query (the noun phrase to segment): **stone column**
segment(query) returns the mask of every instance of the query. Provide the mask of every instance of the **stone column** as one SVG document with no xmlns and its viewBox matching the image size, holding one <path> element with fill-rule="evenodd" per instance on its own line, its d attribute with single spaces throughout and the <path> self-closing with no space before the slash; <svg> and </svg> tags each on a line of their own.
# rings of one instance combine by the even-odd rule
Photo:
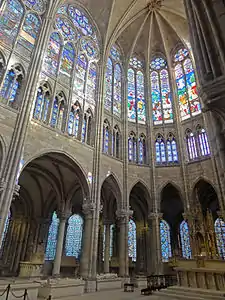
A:
<svg viewBox="0 0 225 300">
<path fill-rule="evenodd" d="M 162 214 L 160 213 L 151 213 L 148 217 L 148 218 L 150 222 L 150 226 L 151 244 L 151 250 L 152 264 L 151 262 L 152 268 L 152 273 L 158 275 L 162 273 L 162 267 L 161 252 L 160 233 L 160 219 L 162 218 Z"/>
<path fill-rule="evenodd" d="M 93 215 L 94 207 L 90 204 L 84 204 L 83 207 L 83 211 L 85 219 L 84 226 L 84 231 L 82 245 L 83 245 L 82 249 L 81 264 L 81 275 L 83 278 L 87 278 L 88 276 L 89 265 L 90 261 L 89 260 L 91 244 L 92 227 L 93 223 Z"/>
<path fill-rule="evenodd" d="M 120 230 L 119 235 L 119 276 L 122 277 L 127 277 L 129 274 L 129 267 L 128 248 L 128 228 L 129 218 L 133 213 L 132 211 L 122 210 L 116 212 L 117 216 Z"/>
<path fill-rule="evenodd" d="M 68 213 L 60 213 L 59 216 L 60 221 L 59 226 L 58 234 L 57 239 L 56 253 L 54 263 L 52 275 L 55 277 L 59 277 L 60 275 L 61 259 L 63 252 L 63 248 L 65 232 L 65 228 L 67 220 L 70 214 Z"/>
<path fill-rule="evenodd" d="M 106 223 L 105 226 L 105 237 L 104 254 L 104 273 L 109 273 L 109 269 L 110 255 L 110 223 Z"/>
<path fill-rule="evenodd" d="M 16 252 L 16 257 L 14 262 L 13 271 L 15 273 L 17 272 L 21 259 L 21 253 L 23 249 L 22 247 L 24 242 L 26 226 L 26 219 L 25 219 L 21 217 L 20 221 L 21 223 L 20 231 L 19 233 L 18 246 Z"/>
</svg>

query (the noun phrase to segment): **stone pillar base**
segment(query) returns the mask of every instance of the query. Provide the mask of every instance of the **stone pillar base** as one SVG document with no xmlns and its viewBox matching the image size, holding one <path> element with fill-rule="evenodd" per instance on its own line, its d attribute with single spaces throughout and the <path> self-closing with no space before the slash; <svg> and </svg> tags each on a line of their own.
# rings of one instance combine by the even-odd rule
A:
<svg viewBox="0 0 225 300">
<path fill-rule="evenodd" d="M 91 278 L 85 280 L 85 285 L 84 292 L 87 293 L 93 293 L 97 291 L 97 283 L 96 279 L 89 279 Z"/>
</svg>

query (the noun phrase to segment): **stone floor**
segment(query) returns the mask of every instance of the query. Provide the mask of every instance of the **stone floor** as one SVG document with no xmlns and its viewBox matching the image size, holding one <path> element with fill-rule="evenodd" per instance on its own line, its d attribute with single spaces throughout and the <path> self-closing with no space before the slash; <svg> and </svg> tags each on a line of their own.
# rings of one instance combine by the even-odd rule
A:
<svg viewBox="0 0 225 300">
<path fill-rule="evenodd" d="M 160 300 L 159 296 L 145 296 L 141 295 L 140 290 L 136 290 L 135 292 L 125 292 L 121 289 L 122 290 L 105 291 L 101 291 L 96 293 L 90 294 L 85 294 L 81 296 L 73 297 L 73 299 L 88 300 L 131 300 L 135 299 L 136 300 L 142 299 L 143 300 Z"/>
</svg>

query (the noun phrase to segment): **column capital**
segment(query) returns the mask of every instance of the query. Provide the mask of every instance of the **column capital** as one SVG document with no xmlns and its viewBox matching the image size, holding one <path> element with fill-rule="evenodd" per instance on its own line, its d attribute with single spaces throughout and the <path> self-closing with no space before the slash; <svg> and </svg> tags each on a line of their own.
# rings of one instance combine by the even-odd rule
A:
<svg viewBox="0 0 225 300">
<path fill-rule="evenodd" d="M 152 212 L 148 214 L 148 219 L 151 220 L 162 219 L 163 217 L 163 213 L 156 212 Z"/>
<path fill-rule="evenodd" d="M 223 107 L 224 105 L 225 84 L 225 76 L 221 76 L 213 80 L 202 86 L 199 92 L 201 93 L 199 93 L 204 105 L 205 106 L 210 109 L 212 107 Z"/>
<path fill-rule="evenodd" d="M 110 225 L 114 224 L 114 221 L 112 220 L 103 220 L 103 225 Z"/>
<path fill-rule="evenodd" d="M 94 203 L 84 203 L 82 206 L 82 210 L 85 216 L 93 215 L 94 209 L 95 211 L 95 207 Z"/>
<path fill-rule="evenodd" d="M 117 219 L 123 220 L 127 220 L 126 219 L 131 217 L 133 215 L 133 211 L 131 210 L 123 209 L 118 210 L 116 211 L 116 215 Z"/>
<path fill-rule="evenodd" d="M 61 222 L 62 221 L 67 221 L 67 220 L 71 215 L 71 211 L 64 211 L 58 210 L 57 213 L 57 215 Z"/>
</svg>

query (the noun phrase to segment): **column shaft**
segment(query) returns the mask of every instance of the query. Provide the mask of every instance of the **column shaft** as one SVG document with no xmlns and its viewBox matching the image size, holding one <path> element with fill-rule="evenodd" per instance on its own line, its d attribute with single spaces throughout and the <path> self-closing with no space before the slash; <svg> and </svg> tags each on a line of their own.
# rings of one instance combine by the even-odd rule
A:
<svg viewBox="0 0 225 300">
<path fill-rule="evenodd" d="M 105 245 L 104 252 L 104 273 L 109 273 L 109 269 L 110 255 L 110 224 L 106 224 L 105 227 L 105 243 L 104 247 Z"/>
</svg>

